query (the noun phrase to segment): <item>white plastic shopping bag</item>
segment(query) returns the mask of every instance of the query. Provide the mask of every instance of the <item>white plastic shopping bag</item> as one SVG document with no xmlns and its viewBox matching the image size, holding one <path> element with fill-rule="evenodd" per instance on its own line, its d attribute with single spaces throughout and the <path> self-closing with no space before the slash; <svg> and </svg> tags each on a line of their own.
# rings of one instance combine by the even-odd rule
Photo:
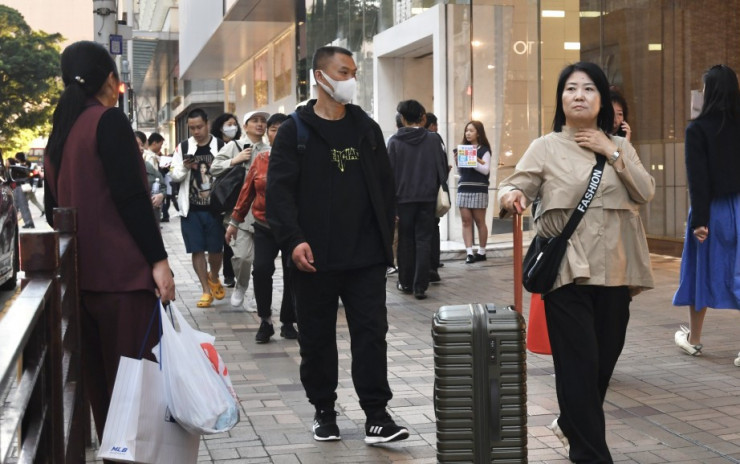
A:
<svg viewBox="0 0 740 464">
<path fill-rule="evenodd" d="M 159 360 L 163 367 L 165 390 L 170 411 L 179 424 L 192 433 L 203 434 L 221 433 L 230 430 L 239 422 L 239 405 L 225 366 L 213 346 L 215 338 L 208 334 L 194 330 L 187 322 L 171 301 L 168 308 L 180 330 L 177 331 L 164 308 L 160 306 L 162 321 L 162 334 L 160 345 L 152 350 Z M 215 361 L 212 365 L 209 355 Z"/>
<path fill-rule="evenodd" d="M 189 433 L 176 423 L 169 414 L 164 391 L 164 378 L 158 364 L 151 361 L 121 357 L 98 458 L 121 462 L 132 462 L 148 464 L 182 464 L 196 463 L 200 439 L 199 435 Z"/>
</svg>

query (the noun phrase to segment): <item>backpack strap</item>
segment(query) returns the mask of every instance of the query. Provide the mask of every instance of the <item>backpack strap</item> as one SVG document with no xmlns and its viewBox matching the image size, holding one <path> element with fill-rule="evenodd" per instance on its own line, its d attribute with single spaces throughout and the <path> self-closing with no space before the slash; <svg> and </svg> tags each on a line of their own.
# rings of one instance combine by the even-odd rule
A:
<svg viewBox="0 0 740 464">
<path fill-rule="evenodd" d="M 186 137 L 186 139 L 182 141 L 180 146 L 181 146 L 182 155 L 183 157 L 187 154 L 188 148 L 188 140 Z"/>
<path fill-rule="evenodd" d="M 289 116 L 293 119 L 296 125 L 297 133 L 297 149 L 299 154 L 302 155 L 305 153 L 308 139 L 309 136 L 307 127 L 296 112 L 292 112 Z"/>
</svg>

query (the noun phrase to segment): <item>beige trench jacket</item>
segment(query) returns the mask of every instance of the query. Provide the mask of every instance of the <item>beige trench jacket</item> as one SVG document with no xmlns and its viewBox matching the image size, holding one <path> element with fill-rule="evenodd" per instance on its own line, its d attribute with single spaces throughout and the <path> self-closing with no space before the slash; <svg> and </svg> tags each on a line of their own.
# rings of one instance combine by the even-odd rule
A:
<svg viewBox="0 0 740 464">
<path fill-rule="evenodd" d="M 654 283 L 645 233 L 638 208 L 651 200 L 655 192 L 655 180 L 645 169 L 631 144 L 623 138 L 614 136 L 612 140 L 620 147 L 625 166 L 623 170 L 617 171 L 613 166 L 606 164 L 602 180 L 595 197 L 568 243 L 568 248 L 553 289 L 574 282 L 581 285 L 628 286 L 632 295 L 653 287 Z M 515 189 L 522 190 L 530 205 L 538 195 L 542 198 L 535 217 L 535 229 L 538 235 L 545 237 L 555 236 L 563 229 L 576 205 L 586 189 L 591 172 L 596 162 L 594 153 L 578 146 L 574 140 L 574 130 L 564 126 L 562 132 L 553 132 L 534 140 L 517 165 L 514 173 L 499 184 L 499 201 L 505 193 Z"/>
</svg>

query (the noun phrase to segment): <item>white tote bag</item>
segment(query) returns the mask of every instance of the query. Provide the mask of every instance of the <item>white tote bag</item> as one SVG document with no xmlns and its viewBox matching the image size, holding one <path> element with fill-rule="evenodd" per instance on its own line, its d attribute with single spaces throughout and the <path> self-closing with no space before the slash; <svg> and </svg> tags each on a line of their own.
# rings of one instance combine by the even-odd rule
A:
<svg viewBox="0 0 740 464">
<path fill-rule="evenodd" d="M 164 388 L 164 378 L 158 364 L 151 361 L 121 357 L 102 440 L 97 458 L 121 462 L 133 462 L 147 464 L 193 464 L 197 461 L 200 437 L 185 430 L 173 420 L 168 411 Z"/>
</svg>

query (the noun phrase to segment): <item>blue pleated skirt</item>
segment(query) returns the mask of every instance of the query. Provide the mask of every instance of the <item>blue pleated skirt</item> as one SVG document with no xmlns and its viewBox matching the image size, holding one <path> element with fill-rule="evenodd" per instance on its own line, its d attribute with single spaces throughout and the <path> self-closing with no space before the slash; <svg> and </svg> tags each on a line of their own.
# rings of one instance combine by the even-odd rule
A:
<svg viewBox="0 0 740 464">
<path fill-rule="evenodd" d="M 679 287 L 673 298 L 673 304 L 677 306 L 694 305 L 697 310 L 706 307 L 718 309 L 740 309 L 740 251 L 738 245 L 738 234 L 740 230 L 740 193 L 715 199 L 710 206 L 709 234 L 703 244 L 698 242 L 689 226 L 692 214 L 690 209 L 681 263 Z"/>
</svg>

